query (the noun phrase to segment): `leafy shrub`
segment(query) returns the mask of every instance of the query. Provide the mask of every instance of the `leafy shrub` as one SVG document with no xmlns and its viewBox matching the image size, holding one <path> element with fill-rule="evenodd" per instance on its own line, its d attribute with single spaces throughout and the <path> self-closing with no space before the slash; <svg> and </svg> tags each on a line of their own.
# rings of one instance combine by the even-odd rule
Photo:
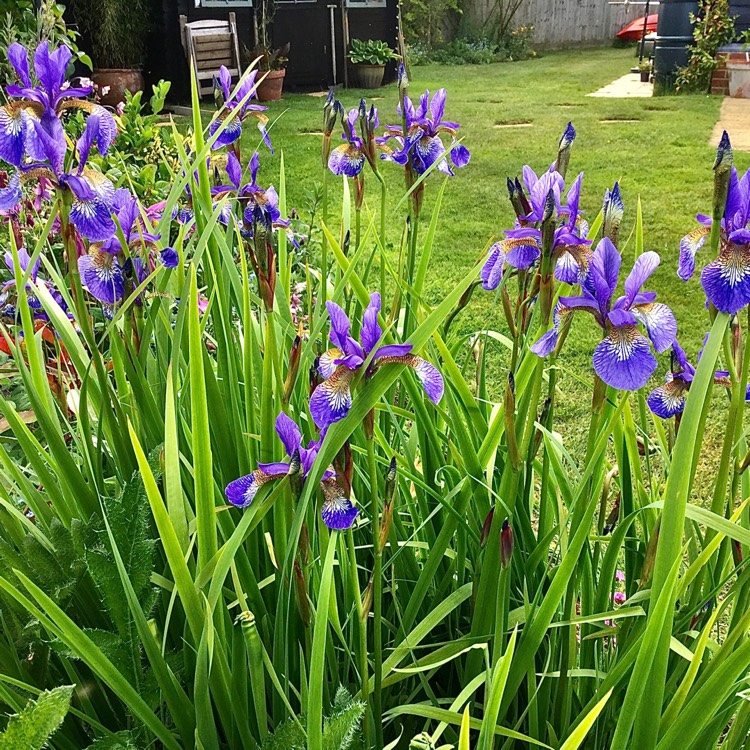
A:
<svg viewBox="0 0 750 750">
<path fill-rule="evenodd" d="M 710 88 L 712 75 L 717 66 L 716 52 L 720 47 L 733 41 L 735 37 L 735 29 L 734 20 L 730 14 L 729 0 L 700 0 L 699 5 L 700 10 L 697 16 L 691 15 L 691 19 L 694 25 L 693 32 L 694 43 L 691 48 L 690 58 L 687 66 L 678 70 L 676 80 L 676 86 L 679 91 L 688 93 L 693 92 L 706 93 Z"/>
<path fill-rule="evenodd" d="M 65 44 L 74 52 L 74 58 L 91 69 L 90 57 L 78 49 L 77 42 L 79 35 L 75 29 L 67 27 L 63 17 L 64 6 L 51 0 L 42 0 L 36 12 L 32 0 L 13 0 L 10 2 L 0 3 L 0 81 L 9 82 L 15 78 L 15 72 L 8 60 L 8 49 L 12 43 L 18 42 L 28 47 L 35 47 L 41 42 L 48 39 L 53 46 Z"/>
<path fill-rule="evenodd" d="M 68 5 L 76 22 L 90 47 L 95 66 L 99 68 L 140 68 L 145 60 L 148 35 L 152 29 L 154 4 L 149 0 L 68 0 Z"/>
<path fill-rule="evenodd" d="M 533 27 L 519 27 L 512 30 L 498 43 L 482 37 L 463 37 L 431 49 L 420 45 L 409 47 L 409 62 L 414 65 L 433 63 L 449 65 L 480 65 L 521 60 L 533 57 L 535 53 L 530 49 L 530 42 L 533 35 Z"/>
<path fill-rule="evenodd" d="M 173 176 L 179 165 L 179 148 L 177 143 L 182 137 L 175 134 L 171 121 L 160 116 L 171 84 L 163 80 L 152 87 L 153 93 L 148 102 L 148 111 L 142 100 L 142 92 L 132 93 L 126 90 L 125 101 L 118 110 L 119 136 L 112 149 L 101 161 L 101 167 L 114 181 L 117 185 L 130 186 L 140 199 L 150 202 L 162 201 L 169 193 Z"/>
<path fill-rule="evenodd" d="M 444 31 L 449 19 L 460 17 L 461 13 L 461 0 L 403 0 L 401 7 L 401 13 L 405 39 L 408 44 L 421 43 L 431 48 L 440 44 L 444 41 Z"/>
</svg>

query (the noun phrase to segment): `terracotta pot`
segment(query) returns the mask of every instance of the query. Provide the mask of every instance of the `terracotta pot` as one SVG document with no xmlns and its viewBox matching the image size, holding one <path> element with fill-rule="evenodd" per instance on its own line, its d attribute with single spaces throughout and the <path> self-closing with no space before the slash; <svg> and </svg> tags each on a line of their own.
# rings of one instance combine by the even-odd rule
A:
<svg viewBox="0 0 750 750">
<path fill-rule="evenodd" d="M 650 71 L 641 71 L 640 74 L 640 81 L 643 82 L 648 83 L 650 79 L 650 75 L 651 75 Z"/>
<path fill-rule="evenodd" d="M 261 73 L 264 77 L 258 84 L 256 90 L 257 96 L 260 102 L 275 101 L 281 99 L 283 85 L 286 69 L 281 69 Z"/>
<path fill-rule="evenodd" d="M 101 69 L 95 68 L 92 75 L 92 79 L 98 85 L 100 92 L 104 87 L 109 87 L 108 93 L 101 97 L 101 103 L 110 106 L 115 106 L 125 100 L 125 91 L 127 90 L 133 93 L 144 90 L 145 84 L 141 69 Z"/>
<path fill-rule="evenodd" d="M 358 83 L 361 88 L 370 89 L 377 89 L 382 85 L 385 69 L 385 65 L 374 65 L 361 63 L 354 66 Z"/>
</svg>

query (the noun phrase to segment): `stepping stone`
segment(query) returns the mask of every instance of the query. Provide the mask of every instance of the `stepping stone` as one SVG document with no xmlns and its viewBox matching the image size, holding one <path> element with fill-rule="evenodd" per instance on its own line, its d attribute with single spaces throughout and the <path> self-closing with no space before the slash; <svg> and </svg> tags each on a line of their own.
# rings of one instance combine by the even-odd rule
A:
<svg viewBox="0 0 750 750">
<path fill-rule="evenodd" d="M 708 144 L 717 147 L 723 131 L 727 131 L 730 137 L 733 149 L 743 151 L 750 151 L 750 99 L 725 97 L 722 102 L 719 120 L 715 126 Z"/>
<path fill-rule="evenodd" d="M 651 98 L 653 95 L 653 84 L 640 82 L 640 74 L 636 73 L 628 73 L 594 92 L 586 95 L 592 97 L 621 98 Z"/>
</svg>

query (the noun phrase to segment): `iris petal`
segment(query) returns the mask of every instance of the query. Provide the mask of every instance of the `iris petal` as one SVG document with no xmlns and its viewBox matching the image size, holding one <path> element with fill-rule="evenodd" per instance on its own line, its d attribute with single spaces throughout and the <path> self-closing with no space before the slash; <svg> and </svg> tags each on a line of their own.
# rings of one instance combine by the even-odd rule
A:
<svg viewBox="0 0 750 750">
<path fill-rule="evenodd" d="M 124 288 L 122 268 L 116 255 L 107 252 L 94 245 L 89 251 L 88 255 L 79 258 L 78 267 L 81 278 L 89 292 L 98 300 L 106 304 L 113 304 L 121 299 Z"/>
<path fill-rule="evenodd" d="M 651 411 L 657 416 L 663 419 L 668 419 L 684 411 L 689 384 L 684 381 L 680 378 L 673 378 L 670 374 L 666 383 L 654 389 L 649 395 L 647 399 L 647 403 Z"/>
<path fill-rule="evenodd" d="M 225 493 L 227 498 L 230 503 L 238 507 L 243 508 L 248 507 L 253 501 L 259 489 L 266 483 L 278 477 L 266 473 L 259 469 L 250 474 L 239 478 L 233 481 L 226 486 Z"/>
<path fill-rule="evenodd" d="M 337 481 L 333 478 L 329 478 L 321 482 L 324 496 L 321 512 L 322 520 L 329 529 L 336 530 L 345 530 L 350 529 L 358 515 L 359 511 L 346 496 Z"/>
<path fill-rule="evenodd" d="M 700 278 L 706 295 L 709 300 L 719 311 L 734 314 L 747 305 L 750 300 L 750 246 L 725 243 L 722 248 L 718 257 L 704 268 Z"/>
<path fill-rule="evenodd" d="M 637 390 L 645 385 L 657 367 L 657 361 L 652 353 L 649 341 L 633 324 L 622 326 L 613 326 L 604 340 L 597 345 L 593 357 L 594 369 L 604 382 L 618 390 Z"/>
<path fill-rule="evenodd" d="M 353 178 L 360 174 L 363 168 L 365 159 L 362 150 L 351 144 L 347 143 L 339 146 L 332 150 L 329 158 L 328 165 L 329 169 L 336 175 L 344 175 Z"/>
<path fill-rule="evenodd" d="M 684 282 L 691 278 L 695 272 L 695 255 L 702 247 L 711 231 L 711 227 L 700 227 L 685 235 L 680 241 L 680 257 L 679 264 L 677 268 L 677 274 Z"/>
<path fill-rule="evenodd" d="M 300 448 L 302 442 L 302 438 L 300 430 L 297 424 L 288 416 L 284 412 L 280 412 L 276 420 L 275 428 L 288 456 L 293 456 L 294 452 Z"/>
<path fill-rule="evenodd" d="M 18 106 L 14 102 L 0 108 L 0 158 L 13 166 L 20 167 L 26 151 L 25 145 L 28 125 L 27 119 L 28 115 L 23 108 Z"/>
<path fill-rule="evenodd" d="M 489 252 L 488 257 L 481 271 L 481 279 L 484 290 L 493 290 L 497 288 L 502 278 L 502 271 L 505 260 L 505 253 L 503 249 L 503 243 L 499 242 L 492 245 Z"/>
<path fill-rule="evenodd" d="M 16 207 L 20 202 L 22 198 L 22 191 L 20 185 L 20 178 L 18 173 L 15 173 L 10 176 L 8 184 L 5 188 L 0 188 L 0 210 L 7 211 Z"/>
<path fill-rule="evenodd" d="M 360 336 L 361 343 L 365 353 L 368 354 L 376 346 L 382 335 L 382 330 L 378 322 L 378 317 L 381 307 L 381 295 L 375 292 L 370 295 L 370 302 L 363 315 Z"/>
<path fill-rule="evenodd" d="M 442 398 L 444 391 L 444 382 L 441 374 L 431 363 L 413 354 L 408 354 L 400 356 L 385 356 L 378 359 L 378 366 L 393 363 L 404 364 L 410 367 L 414 370 L 424 389 L 428 397 L 433 403 L 438 404 Z"/>
<path fill-rule="evenodd" d="M 310 398 L 309 406 L 311 414 L 315 423 L 320 429 L 324 429 L 345 417 L 350 410 L 352 401 L 350 387 L 353 371 L 345 367 L 338 367 L 332 376 L 318 385 Z"/>
<path fill-rule="evenodd" d="M 224 124 L 230 114 L 230 110 L 225 110 L 209 124 L 209 134 L 212 138 L 223 125 L 223 129 L 214 142 L 212 148 L 217 149 L 225 146 L 229 146 L 239 139 L 242 133 L 242 125 L 238 117 L 235 116 L 230 122 L 225 125 Z"/>
<path fill-rule="evenodd" d="M 577 261 L 571 254 L 566 252 L 561 255 L 556 262 L 554 274 L 556 279 L 561 282 L 570 284 L 574 284 L 578 283 L 581 270 Z"/>
<path fill-rule="evenodd" d="M 323 378 L 326 379 L 330 378 L 334 373 L 338 366 L 336 360 L 343 358 L 343 352 L 337 348 L 332 348 L 320 355 L 318 362 L 318 371 Z"/>
<path fill-rule="evenodd" d="M 675 340 L 677 333 L 677 323 L 673 312 L 667 305 L 660 303 L 650 303 L 652 304 L 636 305 L 632 308 L 632 312 L 645 326 L 656 351 L 660 353 L 670 348 Z"/>
</svg>

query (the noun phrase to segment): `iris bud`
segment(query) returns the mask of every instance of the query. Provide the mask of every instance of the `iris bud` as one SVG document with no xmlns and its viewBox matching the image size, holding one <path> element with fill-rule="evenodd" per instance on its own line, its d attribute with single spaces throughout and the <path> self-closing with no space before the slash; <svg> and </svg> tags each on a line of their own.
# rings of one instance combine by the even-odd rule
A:
<svg viewBox="0 0 750 750">
<path fill-rule="evenodd" d="M 289 366 L 284 386 L 284 390 L 282 400 L 282 404 L 288 404 L 297 378 L 300 363 L 302 338 L 300 329 L 296 335 L 290 351 L 289 362 Z"/>
<path fill-rule="evenodd" d="M 510 526 L 508 518 L 503 521 L 500 537 L 501 551 L 501 564 L 504 570 L 506 569 L 510 563 L 513 554 L 514 546 L 514 540 L 512 528 Z"/>
<path fill-rule="evenodd" d="M 558 151 L 555 167 L 556 171 L 564 178 L 566 174 L 569 162 L 571 149 L 576 136 L 576 131 L 571 122 L 569 122 L 566 127 L 559 142 Z"/>
</svg>

